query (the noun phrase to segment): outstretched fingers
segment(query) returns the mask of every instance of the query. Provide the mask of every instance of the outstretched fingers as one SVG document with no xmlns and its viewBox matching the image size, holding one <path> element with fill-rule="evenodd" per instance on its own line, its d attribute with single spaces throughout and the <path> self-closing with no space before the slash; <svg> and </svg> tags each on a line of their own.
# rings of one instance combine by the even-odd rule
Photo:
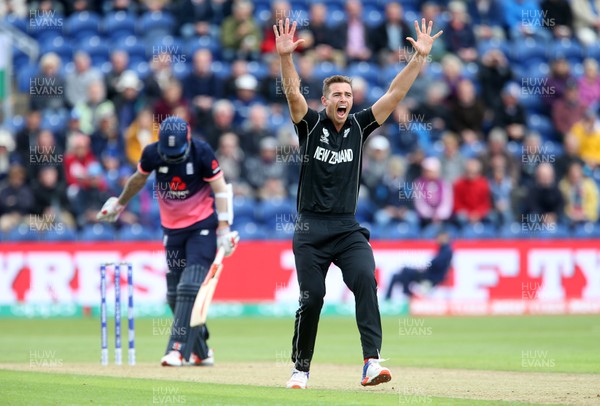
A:
<svg viewBox="0 0 600 406">
<path fill-rule="evenodd" d="M 418 36 L 421 32 L 421 29 L 420 28 L 417 19 L 416 21 L 415 19 L 414 24 L 416 31 L 416 32 Z"/>
<path fill-rule="evenodd" d="M 295 22 L 294 20 L 291 28 L 290 34 L 292 37 L 293 39 L 296 30 L 297 24 L 296 20 Z"/>
<path fill-rule="evenodd" d="M 436 39 L 443 34 L 443 30 L 440 31 L 431 38 L 434 40 Z"/>
</svg>

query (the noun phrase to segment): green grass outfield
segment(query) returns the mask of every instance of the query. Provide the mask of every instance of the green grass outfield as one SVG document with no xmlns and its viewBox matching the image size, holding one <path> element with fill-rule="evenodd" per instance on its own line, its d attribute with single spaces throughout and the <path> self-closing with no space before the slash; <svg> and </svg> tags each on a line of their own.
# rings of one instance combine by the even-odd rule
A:
<svg viewBox="0 0 600 406">
<path fill-rule="evenodd" d="M 16 405 L 117 404 L 210 404 L 231 405 L 242 404 L 263 405 L 320 404 L 324 405 L 369 404 L 377 405 L 420 404 L 445 405 L 487 405 L 532 404 L 496 400 L 460 399 L 421 394 L 412 396 L 361 388 L 358 384 L 362 363 L 358 332 L 353 318 L 326 317 L 321 320 L 312 370 L 325 363 L 356 368 L 356 388 L 351 390 L 310 389 L 305 391 L 293 391 L 271 386 L 238 385 L 233 377 L 231 384 L 218 384 L 186 381 L 131 378 L 64 373 L 63 366 L 78 363 L 96 364 L 99 370 L 99 321 L 95 319 L 50 319 L 46 320 L 0 319 L 0 404 Z M 517 373 L 536 373 L 600 374 L 600 316 L 525 316 L 521 317 L 384 318 L 384 335 L 383 356 L 394 375 L 394 382 L 401 381 L 402 368 L 445 368 L 471 370 L 513 371 Z M 216 350 L 217 363 L 257 363 L 257 375 L 266 366 L 281 373 L 281 384 L 285 385 L 289 372 L 287 367 L 293 319 L 217 319 L 210 322 L 211 344 Z M 158 363 L 168 338 L 169 320 L 165 318 L 136 320 L 136 347 L 138 364 Z M 23 365 L 20 371 L 3 368 L 2 364 Z M 124 359 L 126 363 L 126 339 L 123 339 Z M 123 338 L 128 333 L 123 322 Z"/>
</svg>

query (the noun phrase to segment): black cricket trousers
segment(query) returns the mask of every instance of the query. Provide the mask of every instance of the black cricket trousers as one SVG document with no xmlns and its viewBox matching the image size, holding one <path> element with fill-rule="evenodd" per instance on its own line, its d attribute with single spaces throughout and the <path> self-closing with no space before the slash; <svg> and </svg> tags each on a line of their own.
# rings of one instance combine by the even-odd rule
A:
<svg viewBox="0 0 600 406">
<path fill-rule="evenodd" d="M 296 313 L 292 350 L 292 360 L 298 370 L 309 371 L 314 349 L 320 315 L 326 290 L 325 279 L 329 267 L 332 262 L 341 269 L 344 281 L 355 297 L 355 309 L 357 325 L 359 330 L 363 354 L 363 358 L 379 358 L 382 340 L 382 330 L 377 295 L 377 285 L 375 277 L 375 264 L 372 249 L 369 243 L 370 234 L 368 230 L 360 226 L 354 215 L 309 214 L 301 213 L 296 221 L 293 242 L 293 249 L 300 291 L 299 308 Z"/>
</svg>

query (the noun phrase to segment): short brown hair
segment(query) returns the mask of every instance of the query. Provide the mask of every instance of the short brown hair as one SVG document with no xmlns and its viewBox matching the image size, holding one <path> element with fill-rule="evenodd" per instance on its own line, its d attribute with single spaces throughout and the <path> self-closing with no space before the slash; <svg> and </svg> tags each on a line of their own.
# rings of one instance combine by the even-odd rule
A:
<svg viewBox="0 0 600 406">
<path fill-rule="evenodd" d="M 352 80 L 350 77 L 342 75 L 334 75 L 324 79 L 323 84 L 323 96 L 326 96 L 329 90 L 330 85 L 334 83 L 348 83 L 351 87 L 352 85 Z"/>
</svg>

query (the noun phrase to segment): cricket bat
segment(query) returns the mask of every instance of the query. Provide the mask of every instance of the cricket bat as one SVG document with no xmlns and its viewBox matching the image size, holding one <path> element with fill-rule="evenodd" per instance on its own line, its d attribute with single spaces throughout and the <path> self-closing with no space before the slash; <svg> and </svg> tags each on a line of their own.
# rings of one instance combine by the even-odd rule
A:
<svg viewBox="0 0 600 406">
<path fill-rule="evenodd" d="M 207 274 L 195 299 L 191 314 L 190 325 L 192 327 L 200 326 L 206 323 L 208 313 L 208 309 L 212 300 L 219 278 L 221 272 L 223 267 L 222 262 L 225 251 L 221 246 L 217 251 L 216 256 Z"/>
</svg>

